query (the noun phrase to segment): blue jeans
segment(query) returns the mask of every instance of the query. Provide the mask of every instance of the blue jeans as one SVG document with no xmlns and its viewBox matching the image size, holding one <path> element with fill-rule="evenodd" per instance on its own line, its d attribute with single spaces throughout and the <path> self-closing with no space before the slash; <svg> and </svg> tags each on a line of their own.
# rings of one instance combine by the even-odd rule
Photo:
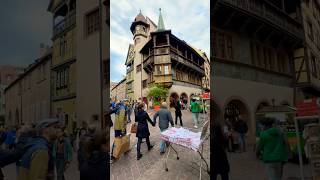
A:
<svg viewBox="0 0 320 180">
<path fill-rule="evenodd" d="M 192 113 L 192 117 L 194 125 L 194 126 L 198 126 L 199 113 Z"/>
<path fill-rule="evenodd" d="M 164 140 L 160 140 L 160 152 L 165 152 L 166 144 Z M 165 131 L 167 129 L 160 129 L 161 132 Z"/>
<path fill-rule="evenodd" d="M 239 140 L 241 151 L 246 151 L 246 147 L 245 134 L 240 133 L 239 136 Z"/>
<path fill-rule="evenodd" d="M 281 162 L 277 162 L 273 163 L 265 163 L 267 175 L 268 176 L 268 180 L 280 180 L 282 179 L 283 169 L 283 163 Z"/>
</svg>

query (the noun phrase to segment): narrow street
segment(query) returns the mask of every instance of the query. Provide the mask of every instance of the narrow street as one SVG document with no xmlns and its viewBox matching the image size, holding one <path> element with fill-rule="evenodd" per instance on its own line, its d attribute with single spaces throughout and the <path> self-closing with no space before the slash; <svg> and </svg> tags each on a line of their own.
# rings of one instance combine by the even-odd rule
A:
<svg viewBox="0 0 320 180">
<path fill-rule="evenodd" d="M 146 143 L 142 143 L 141 149 L 143 156 L 139 161 L 136 158 L 136 144 L 137 140 L 135 134 L 131 134 L 131 139 L 130 144 L 131 150 L 127 154 L 123 155 L 116 161 L 111 165 L 111 180 L 123 180 L 121 179 L 134 180 L 138 179 L 141 180 L 150 180 L 165 179 L 169 180 L 173 179 L 182 180 L 188 180 L 199 179 L 199 172 L 200 156 L 194 151 L 189 150 L 179 146 L 174 145 L 174 148 L 178 151 L 180 159 L 177 161 L 175 153 L 171 151 L 168 162 L 169 171 L 167 173 L 164 168 L 164 161 L 165 155 L 160 155 L 159 147 L 160 137 L 160 132 L 158 124 L 153 128 L 149 123 L 150 137 L 151 144 L 155 145 L 151 151 L 148 151 Z M 191 112 L 187 110 L 183 110 L 182 115 L 183 125 L 189 128 L 193 128 Z M 210 149 L 209 140 L 206 140 L 204 146 L 204 156 L 209 166 L 210 162 Z M 210 179 L 206 173 L 206 169 L 204 163 L 203 164 L 202 179 Z M 153 118 L 154 111 L 148 111 L 149 117 Z M 127 132 L 131 131 L 130 130 L 131 124 L 127 125 Z M 111 142 L 113 142 L 114 134 L 111 134 Z M 195 131 L 199 131 L 203 128 L 201 126 Z M 172 111 L 173 118 L 175 118 L 174 111 Z M 134 118 L 132 114 L 132 122 L 134 122 Z M 178 127 L 180 125 L 178 121 Z M 113 129 L 110 131 L 113 132 Z M 112 118 L 114 119 L 114 115 Z"/>
</svg>

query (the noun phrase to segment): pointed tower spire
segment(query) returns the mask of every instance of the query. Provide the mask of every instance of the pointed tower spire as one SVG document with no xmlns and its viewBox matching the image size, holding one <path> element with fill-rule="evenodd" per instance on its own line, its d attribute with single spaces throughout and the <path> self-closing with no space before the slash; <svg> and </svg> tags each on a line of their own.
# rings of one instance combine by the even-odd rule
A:
<svg viewBox="0 0 320 180">
<path fill-rule="evenodd" d="M 159 13 L 160 11 L 159 17 L 157 29 L 157 31 L 165 30 L 165 28 L 162 16 L 161 12 L 161 8 L 159 8 Z"/>
</svg>

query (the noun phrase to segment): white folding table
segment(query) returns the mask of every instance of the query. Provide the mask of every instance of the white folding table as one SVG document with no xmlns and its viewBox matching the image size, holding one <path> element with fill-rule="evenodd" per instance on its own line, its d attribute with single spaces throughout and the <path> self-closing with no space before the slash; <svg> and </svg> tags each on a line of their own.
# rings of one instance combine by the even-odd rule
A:
<svg viewBox="0 0 320 180">
<path fill-rule="evenodd" d="M 210 134 L 206 132 L 208 132 L 209 124 L 209 120 L 205 122 L 203 126 L 200 138 L 200 143 L 198 147 L 192 147 L 174 142 L 171 141 L 166 137 L 162 134 L 166 134 L 166 131 L 170 131 L 171 128 L 161 133 L 161 139 L 166 141 L 168 151 L 165 158 L 164 167 L 167 172 L 168 170 L 167 163 L 171 148 L 177 155 L 177 160 L 179 160 L 179 156 L 177 150 L 172 146 L 173 144 L 178 145 L 187 149 L 194 151 L 198 152 L 197 153 L 200 157 L 200 167 L 199 171 L 200 171 L 199 179 L 201 180 L 202 176 L 202 162 L 204 161 L 205 165 L 206 163 L 207 172 L 210 176 L 210 170 L 207 162 L 203 156 L 203 147 L 204 141 L 208 139 L 210 136 Z"/>
</svg>

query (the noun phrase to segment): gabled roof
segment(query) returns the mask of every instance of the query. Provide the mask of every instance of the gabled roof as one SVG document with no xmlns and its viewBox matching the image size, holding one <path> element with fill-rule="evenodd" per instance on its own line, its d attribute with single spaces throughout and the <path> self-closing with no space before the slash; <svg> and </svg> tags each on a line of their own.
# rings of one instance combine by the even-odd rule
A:
<svg viewBox="0 0 320 180">
<path fill-rule="evenodd" d="M 134 45 L 133 44 L 129 44 L 128 51 L 127 53 L 125 65 L 126 65 L 130 62 L 128 62 L 129 54 L 131 49 L 134 49 Z"/>
</svg>

